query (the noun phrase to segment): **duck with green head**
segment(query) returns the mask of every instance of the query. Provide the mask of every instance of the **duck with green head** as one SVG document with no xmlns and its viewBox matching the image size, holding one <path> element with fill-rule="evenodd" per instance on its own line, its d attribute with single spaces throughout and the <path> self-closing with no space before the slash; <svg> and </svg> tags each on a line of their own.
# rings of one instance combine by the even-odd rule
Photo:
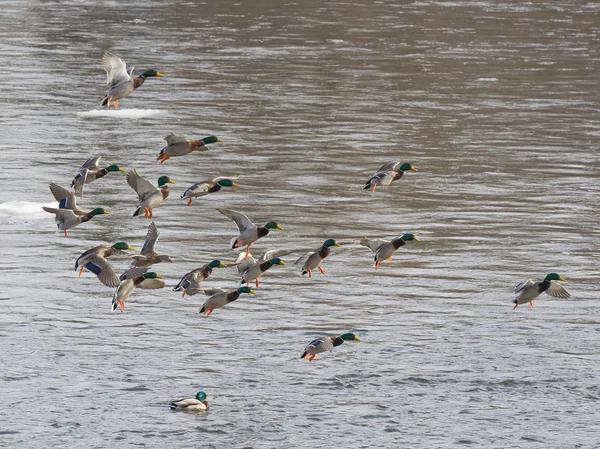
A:
<svg viewBox="0 0 600 449">
<path fill-rule="evenodd" d="M 201 197 L 219 191 L 224 187 L 238 187 L 238 184 L 231 179 L 238 179 L 236 178 L 230 178 L 219 177 L 208 180 L 205 180 L 195 184 L 188 188 L 181 197 L 181 199 L 187 199 L 187 206 L 190 206 L 193 198 Z"/>
<path fill-rule="evenodd" d="M 173 263 L 172 259 L 167 255 L 159 255 L 155 250 L 156 243 L 160 234 L 157 227 L 153 221 L 148 228 L 145 242 L 139 255 L 131 256 L 134 260 L 130 267 L 140 266 L 141 267 L 148 267 L 154 264 L 164 262 Z"/>
<path fill-rule="evenodd" d="M 96 275 L 103 284 L 110 287 L 119 287 L 120 280 L 113 267 L 106 259 L 119 251 L 133 250 L 136 249 L 123 242 L 118 242 L 110 246 L 102 245 L 96 246 L 86 251 L 77 258 L 74 270 L 79 270 L 78 277 L 81 277 L 85 268 Z"/>
<path fill-rule="evenodd" d="M 152 210 L 161 204 L 170 194 L 168 184 L 176 184 L 167 176 L 162 176 L 158 178 L 158 188 L 152 185 L 149 181 L 138 175 L 136 170 L 133 170 L 128 172 L 126 178 L 129 185 L 131 187 L 136 191 L 139 201 L 133 215 L 134 217 L 139 215 L 141 210 L 144 210 L 144 218 L 152 218 L 153 214 Z"/>
<path fill-rule="evenodd" d="M 107 50 L 104 50 L 101 55 L 101 63 L 102 67 L 107 73 L 107 82 L 109 89 L 100 106 L 105 106 L 110 107 L 110 103 L 114 102 L 114 108 L 118 110 L 118 100 L 126 97 L 142 85 L 147 78 L 156 77 L 163 77 L 164 75 L 154 70 L 146 70 L 140 76 L 132 78 L 133 67 L 125 63 L 121 58 Z"/>
<path fill-rule="evenodd" d="M 308 273 L 309 277 L 312 277 L 312 270 L 317 268 L 322 275 L 326 272 L 319 266 L 323 260 L 330 254 L 332 246 L 341 246 L 333 239 L 326 239 L 320 248 L 314 251 L 309 252 L 300 257 L 294 264 L 303 264 L 302 269 L 302 276 Z"/>
<path fill-rule="evenodd" d="M 196 394 L 195 398 L 185 399 L 174 401 L 169 404 L 170 408 L 174 410 L 201 411 L 208 410 L 209 406 L 208 402 L 210 399 L 205 392 L 201 391 Z"/>
<path fill-rule="evenodd" d="M 247 287 L 251 281 L 255 279 L 255 284 L 258 289 L 259 285 L 259 281 L 258 278 L 273 266 L 276 265 L 280 265 L 282 266 L 286 264 L 278 257 L 276 257 L 271 259 L 256 263 L 248 268 L 242 275 L 241 284 L 246 283 Z"/>
<path fill-rule="evenodd" d="M 199 313 L 204 313 L 205 316 L 210 316 L 214 309 L 221 308 L 230 303 L 238 299 L 241 294 L 255 294 L 254 291 L 247 287 L 242 287 L 232 290 L 227 290 L 219 288 L 207 289 L 203 290 L 206 295 L 210 296 L 200 308 Z"/>
<path fill-rule="evenodd" d="M 195 151 L 202 152 L 208 149 L 207 145 L 213 143 L 222 142 L 224 141 L 215 136 L 210 136 L 197 140 L 190 140 L 184 135 L 176 135 L 172 133 L 164 138 L 167 144 L 161 151 L 158 156 L 157 159 L 161 164 L 172 157 L 176 157 L 183 156 Z"/>
<path fill-rule="evenodd" d="M 544 292 L 550 296 L 557 298 L 564 299 L 570 298 L 570 295 L 567 291 L 558 281 L 566 282 L 566 280 L 557 273 L 548 273 L 543 281 L 534 282 L 531 278 L 518 284 L 515 288 L 515 292 L 516 296 L 513 302 L 515 305 L 513 309 L 516 309 L 519 304 L 529 302 L 531 308 L 533 306 L 533 300 L 537 298 L 540 294 Z"/>
<path fill-rule="evenodd" d="M 346 333 L 339 336 L 327 336 L 321 337 L 311 342 L 305 349 L 300 358 L 303 359 L 308 359 L 310 363 L 315 358 L 316 354 L 322 353 L 328 351 L 332 351 L 334 347 L 336 347 L 344 343 L 344 341 L 360 341 L 362 340 L 352 333 Z"/>
<path fill-rule="evenodd" d="M 207 264 L 206 264 L 199 268 L 191 271 L 185 274 L 177 285 L 173 289 L 173 291 L 182 291 L 182 297 L 185 297 L 186 294 L 191 296 L 194 295 L 200 291 L 200 284 L 210 276 L 214 268 L 220 268 L 228 266 L 219 260 L 214 260 Z"/>
<path fill-rule="evenodd" d="M 405 245 L 409 241 L 418 241 L 420 240 L 410 233 L 404 233 L 401 237 L 397 237 L 389 241 L 381 239 L 374 239 L 372 240 L 364 236 L 359 243 L 363 246 L 366 246 L 374 252 L 375 269 L 377 270 L 381 262 L 386 259 L 390 262 L 392 262 L 392 256 L 400 247 Z"/>
<path fill-rule="evenodd" d="M 78 172 L 72 181 L 71 187 L 77 196 L 83 196 L 84 185 L 92 182 L 103 177 L 112 172 L 125 172 L 125 170 L 116 165 L 110 165 L 102 169 L 99 164 L 101 156 L 97 157 L 93 157 L 85 161 L 78 170 Z"/>
<path fill-rule="evenodd" d="M 55 219 L 58 229 L 64 231 L 64 236 L 68 237 L 68 230 L 73 228 L 85 222 L 90 221 L 93 217 L 99 215 L 108 214 L 110 213 L 102 208 L 97 208 L 84 215 L 76 215 L 71 209 L 60 209 L 43 206 L 42 209 L 47 212 L 55 215 Z"/>
<path fill-rule="evenodd" d="M 240 248 L 246 245 L 246 257 L 249 254 L 251 245 L 260 238 L 261 238 L 269 234 L 270 229 L 284 230 L 277 222 L 269 221 L 263 226 L 258 226 L 251 222 L 247 216 L 240 212 L 228 209 L 221 208 L 217 208 L 217 211 L 234 221 L 238 228 L 240 233 L 240 235 L 232 239 L 230 243 L 232 249 Z"/>
<path fill-rule="evenodd" d="M 137 287 L 144 289 L 159 289 L 164 287 L 165 283 L 159 279 L 163 277 L 154 272 L 147 272 L 148 268 L 146 267 L 136 267 L 128 270 L 120 276 L 120 281 L 121 281 L 113 296 L 112 303 L 112 311 L 115 311 L 119 306 L 122 313 L 124 310 L 124 300 L 131 296 Z"/>
<path fill-rule="evenodd" d="M 402 163 L 399 161 L 392 161 L 386 163 L 378 169 L 374 175 L 366 182 L 363 188 L 364 190 L 370 189 L 374 193 L 376 186 L 387 186 L 399 179 L 403 176 L 405 171 L 413 171 L 417 172 L 418 170 L 409 163 Z"/>
</svg>

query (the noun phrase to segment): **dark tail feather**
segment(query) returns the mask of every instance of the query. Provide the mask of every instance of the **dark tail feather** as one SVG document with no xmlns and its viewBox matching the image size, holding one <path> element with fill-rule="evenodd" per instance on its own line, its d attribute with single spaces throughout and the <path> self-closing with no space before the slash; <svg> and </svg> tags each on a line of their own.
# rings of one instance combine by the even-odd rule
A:
<svg viewBox="0 0 600 449">
<path fill-rule="evenodd" d="M 133 217 L 134 217 L 138 216 L 140 212 L 140 208 L 136 209 L 133 215 Z"/>
<path fill-rule="evenodd" d="M 205 306 L 203 305 L 199 312 L 200 313 L 204 313 L 205 311 Z M 175 404 L 171 404 L 171 406 L 173 405 Z M 175 407 L 176 409 L 176 406 Z"/>
<path fill-rule="evenodd" d="M 304 359 L 307 354 L 307 351 L 304 351 L 300 358 L 303 359 Z"/>
<path fill-rule="evenodd" d="M 364 185 L 363 190 L 367 190 L 370 189 L 371 185 L 370 182 L 366 182 L 368 183 L 364 183 L 366 184 Z"/>
<path fill-rule="evenodd" d="M 303 270 L 302 273 L 302 275 L 305 275 L 309 272 L 307 270 Z"/>
<path fill-rule="evenodd" d="M 101 105 L 101 106 L 105 106 L 106 105 L 108 100 L 108 96 L 106 96 L 103 100 L 102 104 Z"/>
<path fill-rule="evenodd" d="M 174 402 L 172 403 L 169 404 L 170 409 L 177 409 L 177 405 Z"/>
</svg>

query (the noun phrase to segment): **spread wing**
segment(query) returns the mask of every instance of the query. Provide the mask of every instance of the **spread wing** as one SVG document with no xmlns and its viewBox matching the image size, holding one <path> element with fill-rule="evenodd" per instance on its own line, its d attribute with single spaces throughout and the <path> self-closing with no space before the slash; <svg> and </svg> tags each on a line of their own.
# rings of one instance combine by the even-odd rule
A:
<svg viewBox="0 0 600 449">
<path fill-rule="evenodd" d="M 392 170 L 386 171 L 379 171 L 374 175 L 372 177 L 369 181 L 371 184 L 376 183 L 381 186 L 388 186 L 393 182 L 394 178 L 398 173 Z"/>
<path fill-rule="evenodd" d="M 98 279 L 105 285 L 109 287 L 118 287 L 120 283 L 120 280 L 113 267 L 107 260 L 102 257 L 96 257 L 86 265 L 87 269 L 97 275 Z"/>
<path fill-rule="evenodd" d="M 141 255 L 149 253 L 155 252 L 155 245 L 159 236 L 159 232 L 154 222 L 149 225 L 148 229 L 145 242 L 141 251 Z"/>
<path fill-rule="evenodd" d="M 87 169 L 94 170 L 100 169 L 99 162 L 101 158 L 101 156 L 97 156 L 99 157 L 94 157 L 90 158 L 87 160 L 80 166 L 79 170 Z"/>
<path fill-rule="evenodd" d="M 133 279 L 137 278 L 141 276 L 148 271 L 149 267 L 133 267 L 135 268 L 131 268 L 123 273 L 120 277 L 120 281 L 124 281 L 128 279 Z"/>
<path fill-rule="evenodd" d="M 79 172 L 74 178 L 72 182 L 71 186 L 76 194 L 83 197 L 83 192 L 84 186 L 86 182 L 88 174 L 91 171 L 87 168 L 80 168 Z"/>
<path fill-rule="evenodd" d="M 153 193 L 159 190 L 145 179 L 138 175 L 136 169 L 128 172 L 126 177 L 128 185 L 135 190 L 138 195 L 139 199 L 142 200 L 152 193 Z"/>
<path fill-rule="evenodd" d="M 138 288 L 145 289 L 159 289 L 165 287 L 165 282 L 159 279 L 144 279 L 138 286 Z"/>
<path fill-rule="evenodd" d="M 235 262 L 228 265 L 237 266 L 238 274 L 242 274 L 257 263 L 256 259 L 249 253 L 247 258 L 244 252 L 241 252 Z"/>
<path fill-rule="evenodd" d="M 521 292 L 527 288 L 534 285 L 535 283 L 532 279 L 528 279 L 518 284 L 515 288 L 514 293 L 517 294 Z"/>
<path fill-rule="evenodd" d="M 258 262 L 262 262 L 278 257 L 280 257 L 291 254 L 292 252 L 291 250 L 277 249 L 276 250 L 272 250 L 265 253 L 258 259 Z M 244 254 L 243 252 L 242 255 Z"/>
<path fill-rule="evenodd" d="M 380 172 L 389 171 L 397 171 L 402 162 L 398 161 L 388 161 L 378 169 L 376 173 Z"/>
<path fill-rule="evenodd" d="M 180 143 L 188 143 L 189 141 L 186 135 L 178 135 L 171 133 L 164 138 L 164 139 L 167 143 L 169 146 L 174 145 Z"/>
<path fill-rule="evenodd" d="M 50 208 L 43 205 L 43 210 L 50 213 L 55 214 L 55 220 L 58 225 L 66 221 L 72 220 L 77 218 L 77 216 L 72 210 L 68 209 L 62 209 Z"/>
<path fill-rule="evenodd" d="M 112 87 L 113 86 L 130 79 L 130 74 L 133 69 L 132 65 L 129 68 L 129 73 L 125 63 L 121 58 L 107 50 L 103 50 L 101 56 L 101 63 L 102 67 L 107 73 L 107 84 Z"/>
<path fill-rule="evenodd" d="M 77 208 L 74 193 L 54 183 L 50 183 L 49 186 L 51 191 L 57 202 L 59 202 L 59 208 L 66 209 L 74 210 Z"/>
<path fill-rule="evenodd" d="M 226 293 L 227 291 L 227 290 L 220 288 L 211 288 L 207 289 L 203 289 L 202 291 L 208 296 L 212 296 L 216 294 Z"/>
<path fill-rule="evenodd" d="M 221 208 L 216 208 L 219 212 L 233 220 L 236 224 L 241 234 L 248 229 L 253 229 L 255 226 L 248 218 L 245 214 L 233 210 Z"/>
<path fill-rule="evenodd" d="M 295 264 L 303 264 L 311 255 L 315 254 L 315 251 L 312 251 L 305 254 L 299 258 L 295 261 Z"/>
<path fill-rule="evenodd" d="M 556 281 L 551 281 L 550 287 L 546 290 L 546 293 L 552 297 L 563 299 L 567 299 L 571 296 L 563 286 Z"/>
<path fill-rule="evenodd" d="M 360 241 L 360 245 L 367 247 L 372 250 L 370 251 L 376 252 L 383 244 L 388 243 L 386 240 L 380 239 L 372 239 L 372 240 L 367 237 L 363 237 Z"/>
</svg>

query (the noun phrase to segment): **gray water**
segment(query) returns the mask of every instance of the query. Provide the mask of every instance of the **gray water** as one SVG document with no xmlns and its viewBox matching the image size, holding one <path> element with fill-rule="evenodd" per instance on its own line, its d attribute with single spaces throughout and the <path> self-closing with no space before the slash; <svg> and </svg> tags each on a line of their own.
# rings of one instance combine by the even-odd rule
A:
<svg viewBox="0 0 600 449">
<path fill-rule="evenodd" d="M 598 289 L 599 117 L 598 87 L 600 6 L 594 1 L 482 2 L 307 1 L 303 2 L 96 1 L 90 2 L 3 0 L 0 23 L 2 157 L 0 215 L 0 293 L 1 319 L 0 447 L 421 448 L 448 447 L 525 448 L 591 448 L 600 446 L 598 366 L 600 325 Z M 40 206 L 54 204 L 47 182 L 68 185 L 80 163 L 95 154 L 153 180 L 166 173 L 177 182 L 166 202 L 153 213 L 161 234 L 157 248 L 176 262 L 153 267 L 167 280 L 167 289 L 135 292 L 121 313 L 110 313 L 112 292 L 87 272 L 80 280 L 72 270 L 77 255 L 95 245 L 123 240 L 140 249 L 149 221 L 131 217 L 137 198 L 119 173 L 87 186 L 82 208 L 104 207 L 112 212 L 74 229 L 66 239 Z M 226 207 L 246 212 L 254 222 L 278 221 L 286 230 L 273 232 L 253 246 L 254 253 L 276 248 L 294 249 L 285 264 L 265 274 L 255 296 L 246 295 L 206 319 L 197 312 L 203 297 L 184 299 L 170 289 L 185 272 L 215 258 L 235 260 L 228 244 L 237 228 L 214 208 Z M 165 73 L 120 102 L 120 114 L 99 111 L 106 86 L 98 55 L 106 46 L 136 66 L 135 74 L 152 68 Z M 533 307 L 512 308 L 513 286 L 525 278 L 540 279 L 553 270 L 567 278 L 570 301 L 541 296 Z M 225 140 L 205 153 L 171 159 L 161 166 L 154 160 L 170 131 L 198 138 L 213 134 Z M 359 237 L 390 238 L 406 232 L 416 232 L 421 242 L 411 242 L 375 272 L 370 251 L 358 244 Z M 360 188 L 373 171 L 388 159 L 411 162 L 420 170 L 373 194 Z M 240 188 L 223 190 L 187 206 L 178 198 L 192 183 L 217 175 L 238 176 Z M 327 274 L 304 278 L 292 261 L 330 237 L 342 242 L 322 264 Z M 361 337 L 309 362 L 298 358 L 313 337 L 351 331 Z M 214 397 L 208 414 L 172 413 L 167 403 L 201 390 Z M 239 281 L 235 269 L 217 269 L 204 285 L 229 289 Z M 114 258 L 118 271 L 126 269 L 128 259 Z"/>
</svg>

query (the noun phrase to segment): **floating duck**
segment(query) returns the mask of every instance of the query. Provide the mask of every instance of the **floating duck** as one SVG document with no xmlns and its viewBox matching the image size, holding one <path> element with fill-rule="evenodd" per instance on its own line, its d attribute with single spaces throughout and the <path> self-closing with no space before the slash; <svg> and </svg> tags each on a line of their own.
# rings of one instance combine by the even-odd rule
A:
<svg viewBox="0 0 600 449">
<path fill-rule="evenodd" d="M 116 165 L 110 165 L 104 168 L 99 167 L 101 156 L 93 157 L 85 161 L 80 167 L 77 174 L 72 181 L 71 186 L 77 196 L 83 197 L 83 193 L 84 185 L 92 182 L 103 177 L 111 172 L 125 172 L 126 170 Z"/>
<path fill-rule="evenodd" d="M 566 282 L 566 280 L 556 273 L 549 273 L 543 281 L 535 282 L 531 279 L 529 279 L 518 284 L 515 288 L 515 294 L 517 295 L 513 301 L 515 305 L 513 309 L 516 309 L 519 304 L 529 302 L 531 308 L 533 306 L 533 300 L 537 298 L 540 294 L 544 292 L 553 297 L 557 298 L 566 299 L 570 298 L 570 295 L 564 287 L 556 281 Z"/>
<path fill-rule="evenodd" d="M 373 193 L 378 185 L 383 186 L 387 186 L 399 179 L 403 176 L 405 171 L 413 171 L 417 172 L 418 170 L 409 163 L 401 163 L 398 161 L 392 161 L 386 163 L 378 169 L 374 175 L 366 182 L 363 188 L 364 190 L 370 189 Z"/>
<path fill-rule="evenodd" d="M 154 264 L 165 262 L 173 263 L 172 259 L 167 255 L 159 255 L 155 250 L 156 243 L 160 234 L 154 222 L 149 225 L 145 242 L 139 255 L 132 256 L 134 260 L 131 265 L 131 267 L 148 267 Z"/>
<path fill-rule="evenodd" d="M 206 317 L 211 315 L 214 309 L 221 308 L 230 303 L 238 299 L 242 293 L 255 294 L 255 292 L 248 287 L 242 287 L 232 290 L 227 290 L 219 288 L 207 289 L 203 290 L 205 294 L 210 296 L 200 308 L 199 313 L 204 313 Z"/>
<path fill-rule="evenodd" d="M 96 246 L 86 251 L 76 260 L 75 267 L 75 271 L 79 270 L 78 278 L 82 275 L 84 268 L 86 268 L 97 276 L 100 281 L 105 285 L 111 287 L 119 287 L 120 280 L 113 267 L 106 259 L 114 254 L 118 251 L 131 250 L 136 249 L 123 242 L 118 242 L 111 246 L 102 245 Z"/>
<path fill-rule="evenodd" d="M 209 136 L 199 140 L 190 140 L 184 135 L 176 135 L 172 133 L 163 138 L 167 142 L 167 146 L 162 149 L 157 158 L 157 159 L 161 164 L 172 157 L 184 156 L 194 151 L 202 152 L 209 148 L 205 145 L 224 141 L 214 136 Z"/>
<path fill-rule="evenodd" d="M 182 291 L 182 297 L 185 297 L 186 294 L 192 296 L 200 291 L 200 283 L 208 278 L 214 268 L 226 267 L 227 265 L 218 260 L 214 260 L 207 264 L 206 264 L 199 268 L 191 271 L 185 274 L 177 285 L 173 289 L 173 291 Z"/>
<path fill-rule="evenodd" d="M 327 239 L 323 244 L 318 250 L 306 253 L 297 260 L 296 260 L 295 264 L 303 263 L 302 272 L 302 276 L 308 273 L 309 277 L 312 277 L 312 270 L 317 267 L 321 274 L 323 274 L 326 272 L 321 268 L 320 263 L 330 254 L 331 250 L 331 246 L 341 246 L 333 239 Z"/>
<path fill-rule="evenodd" d="M 305 349 L 300 359 L 307 358 L 311 362 L 317 354 L 328 351 L 332 351 L 334 347 L 338 346 L 344 343 L 344 341 L 362 341 L 354 333 L 346 333 L 339 336 L 327 336 L 321 337 L 311 342 Z"/>
<path fill-rule="evenodd" d="M 43 210 L 47 212 L 55 215 L 55 220 L 59 229 L 64 231 L 64 236 L 68 237 L 68 230 L 90 220 L 97 215 L 108 214 L 110 213 L 102 208 L 95 208 L 90 212 L 83 215 L 76 215 L 74 211 L 69 209 L 59 209 L 42 206 Z"/>
<path fill-rule="evenodd" d="M 217 208 L 217 211 L 233 220 L 239 229 L 240 235 L 232 239 L 230 244 L 232 249 L 246 246 L 246 256 L 249 255 L 251 245 L 260 238 L 266 236 L 269 232 L 270 229 L 275 229 L 284 230 L 277 222 L 269 221 L 263 226 L 257 226 L 251 222 L 245 214 L 233 210 L 221 208 Z"/>
<path fill-rule="evenodd" d="M 131 94 L 134 90 L 142 86 L 146 79 L 152 77 L 163 77 L 164 75 L 154 70 L 147 70 L 137 77 L 133 78 L 131 77 L 134 67 L 126 64 L 121 58 L 107 50 L 104 50 L 101 55 L 101 63 L 102 67 L 107 73 L 107 82 L 109 89 L 100 106 L 105 106 L 110 107 L 111 100 L 114 104 L 114 108 L 118 110 L 118 100 L 126 97 Z"/>
<path fill-rule="evenodd" d="M 195 184 L 188 188 L 181 197 L 183 199 L 188 199 L 187 206 L 190 206 L 193 198 L 201 197 L 212 193 L 220 191 L 222 187 L 238 187 L 238 184 L 237 184 L 231 180 L 237 178 L 230 178 L 218 177 L 210 180 L 205 180 Z"/>
<path fill-rule="evenodd" d="M 148 268 L 146 267 L 136 267 L 128 270 L 120 276 L 120 281 L 121 281 L 113 296 L 112 303 L 112 312 L 119 306 L 122 313 L 124 309 L 124 300 L 131 296 L 137 287 L 144 289 L 159 289 L 164 287 L 165 283 L 159 280 L 163 277 L 154 272 L 147 272 Z"/>
<path fill-rule="evenodd" d="M 133 216 L 138 216 L 141 210 L 144 209 L 144 218 L 152 218 L 153 215 L 152 210 L 161 204 L 169 195 L 169 188 L 167 184 L 176 184 L 167 176 L 161 176 L 158 180 L 158 188 L 153 186 L 149 181 L 138 175 L 136 170 L 133 170 L 127 173 L 127 181 L 130 187 L 134 189 L 138 195 L 139 202 Z"/>
<path fill-rule="evenodd" d="M 361 238 L 360 244 L 369 248 L 375 253 L 374 259 L 375 263 L 375 269 L 377 270 L 381 262 L 386 259 L 390 262 L 392 262 L 392 256 L 400 247 L 405 245 L 409 241 L 419 241 L 412 233 L 406 233 L 399 237 L 395 238 L 390 241 L 379 239 L 370 240 L 369 238 L 365 237 Z"/>
<path fill-rule="evenodd" d="M 205 392 L 201 391 L 196 394 L 195 398 L 191 399 L 182 399 L 178 401 L 174 401 L 169 404 L 170 408 L 174 410 L 208 410 L 209 406 L 208 401 L 211 398 L 208 398 Z"/>
</svg>

